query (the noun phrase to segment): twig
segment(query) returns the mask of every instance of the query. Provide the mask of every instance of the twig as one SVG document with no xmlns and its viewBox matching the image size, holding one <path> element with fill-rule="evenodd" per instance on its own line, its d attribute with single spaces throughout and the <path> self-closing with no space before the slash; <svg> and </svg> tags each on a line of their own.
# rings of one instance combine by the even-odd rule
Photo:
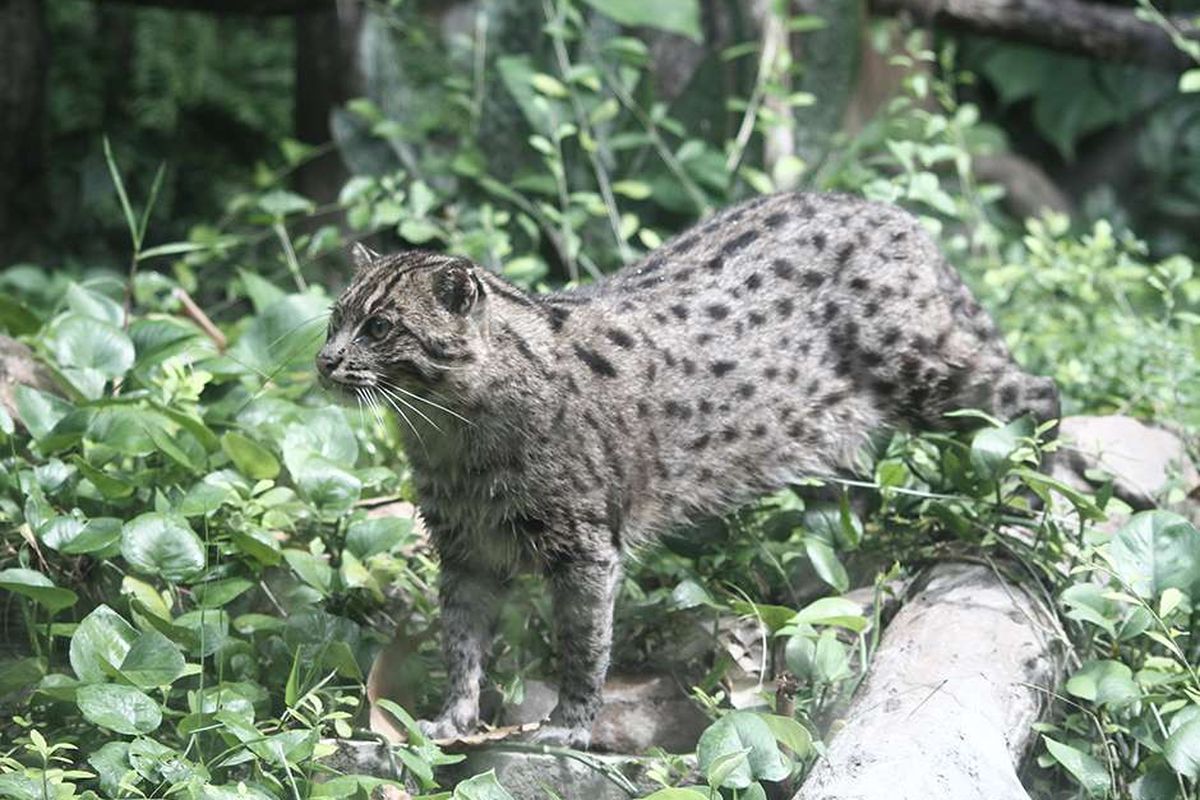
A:
<svg viewBox="0 0 1200 800">
<path fill-rule="evenodd" d="M 193 299 L 187 291 L 180 287 L 176 287 L 172 293 L 173 297 L 179 301 L 183 309 L 185 315 L 201 328 L 204 333 L 214 342 L 219 352 L 224 352 L 228 344 L 227 338 Z"/>
</svg>

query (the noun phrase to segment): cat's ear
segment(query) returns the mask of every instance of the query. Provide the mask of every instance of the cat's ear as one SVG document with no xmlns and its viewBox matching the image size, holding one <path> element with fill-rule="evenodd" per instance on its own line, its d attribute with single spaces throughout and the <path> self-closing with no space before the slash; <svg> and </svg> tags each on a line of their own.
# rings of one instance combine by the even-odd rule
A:
<svg viewBox="0 0 1200 800">
<path fill-rule="evenodd" d="M 454 313 L 464 315 L 470 312 L 484 295 L 484 287 L 476 272 L 476 267 L 467 260 L 458 260 L 437 269 L 433 278 L 433 290 L 438 301 L 448 310 Z"/>
<path fill-rule="evenodd" d="M 380 254 L 376 253 L 360 242 L 355 242 L 350 249 L 350 254 L 355 268 L 361 270 L 380 258 Z"/>
</svg>

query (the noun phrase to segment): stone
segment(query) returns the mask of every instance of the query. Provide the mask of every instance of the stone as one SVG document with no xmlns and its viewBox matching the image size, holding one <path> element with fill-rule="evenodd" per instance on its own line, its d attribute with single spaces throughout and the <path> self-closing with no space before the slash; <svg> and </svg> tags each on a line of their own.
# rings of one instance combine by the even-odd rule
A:
<svg viewBox="0 0 1200 800">
<path fill-rule="evenodd" d="M 497 745 L 468 752 L 466 760 L 438 770 L 437 777 L 443 786 L 451 786 L 459 781 L 493 769 L 498 781 L 517 800 L 542 800 L 554 796 L 547 793 L 547 787 L 565 800 L 627 800 L 648 795 L 660 787 L 649 775 L 654 760 L 634 757 L 569 751 L 557 752 L 538 752 L 536 746 L 530 745 L 528 750 Z"/>
<path fill-rule="evenodd" d="M 19 414 L 16 408 L 13 392 L 16 385 L 27 385 L 42 391 L 56 394 L 60 393 L 52 374 L 38 359 L 29 347 L 18 341 L 6 336 L 0 336 L 0 404 L 14 421 L 20 422 Z"/>
<path fill-rule="evenodd" d="M 1062 419 L 1059 433 L 1064 446 L 1052 463 L 1052 475 L 1076 488 L 1089 491 L 1094 488 L 1086 473 L 1097 470 L 1112 476 L 1115 496 L 1137 509 L 1146 509 L 1164 501 L 1169 503 L 1195 493 L 1200 486 L 1200 475 L 1189 457 L 1184 442 L 1173 433 L 1125 416 L 1075 416 Z"/>
<path fill-rule="evenodd" d="M 595 751 L 629 754 L 640 754 L 655 746 L 672 753 L 686 753 L 694 751 L 698 738 L 710 721 L 673 679 L 665 675 L 631 676 L 609 676 L 604 689 L 604 704 L 593 727 L 591 748 Z M 505 708 L 502 713 L 502 725 L 519 725 L 543 720 L 557 703 L 557 690 L 552 684 L 528 678 L 525 682 L 525 696 L 522 702 Z"/>
<path fill-rule="evenodd" d="M 841 719 L 834 723 L 825 754 L 815 765 L 794 800 L 924 800 L 932 797 L 962 800 L 1030 800 L 1018 778 L 1017 767 L 1038 735 L 1033 729 L 1055 691 L 1063 669 L 1052 612 L 1018 585 L 1005 581 L 993 568 L 972 564 L 942 563 L 930 568 L 915 586 L 915 595 L 902 606 L 884 633 L 865 680 Z"/>
</svg>

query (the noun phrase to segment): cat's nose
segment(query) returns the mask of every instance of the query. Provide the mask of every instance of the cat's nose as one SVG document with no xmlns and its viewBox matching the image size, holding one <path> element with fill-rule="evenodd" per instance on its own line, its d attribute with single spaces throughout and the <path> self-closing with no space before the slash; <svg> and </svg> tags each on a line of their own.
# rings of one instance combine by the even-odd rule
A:
<svg viewBox="0 0 1200 800">
<path fill-rule="evenodd" d="M 323 349 L 316 357 L 316 365 L 319 372 L 326 377 L 330 377 L 342 361 L 340 354 L 331 353 Z"/>
</svg>

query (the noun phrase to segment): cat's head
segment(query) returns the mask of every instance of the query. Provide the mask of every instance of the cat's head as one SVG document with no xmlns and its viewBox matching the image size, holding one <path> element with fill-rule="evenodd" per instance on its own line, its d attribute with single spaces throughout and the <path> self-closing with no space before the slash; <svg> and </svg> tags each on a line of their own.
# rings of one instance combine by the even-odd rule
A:
<svg viewBox="0 0 1200 800">
<path fill-rule="evenodd" d="M 412 251 L 383 257 L 356 244 L 352 252 L 357 269 L 354 279 L 332 307 L 326 341 L 316 358 L 316 365 L 323 382 L 353 397 L 356 389 L 398 387 L 411 389 L 440 386 L 455 387 L 472 371 L 484 348 L 486 292 L 478 267 L 466 259 L 423 251 Z"/>
</svg>

